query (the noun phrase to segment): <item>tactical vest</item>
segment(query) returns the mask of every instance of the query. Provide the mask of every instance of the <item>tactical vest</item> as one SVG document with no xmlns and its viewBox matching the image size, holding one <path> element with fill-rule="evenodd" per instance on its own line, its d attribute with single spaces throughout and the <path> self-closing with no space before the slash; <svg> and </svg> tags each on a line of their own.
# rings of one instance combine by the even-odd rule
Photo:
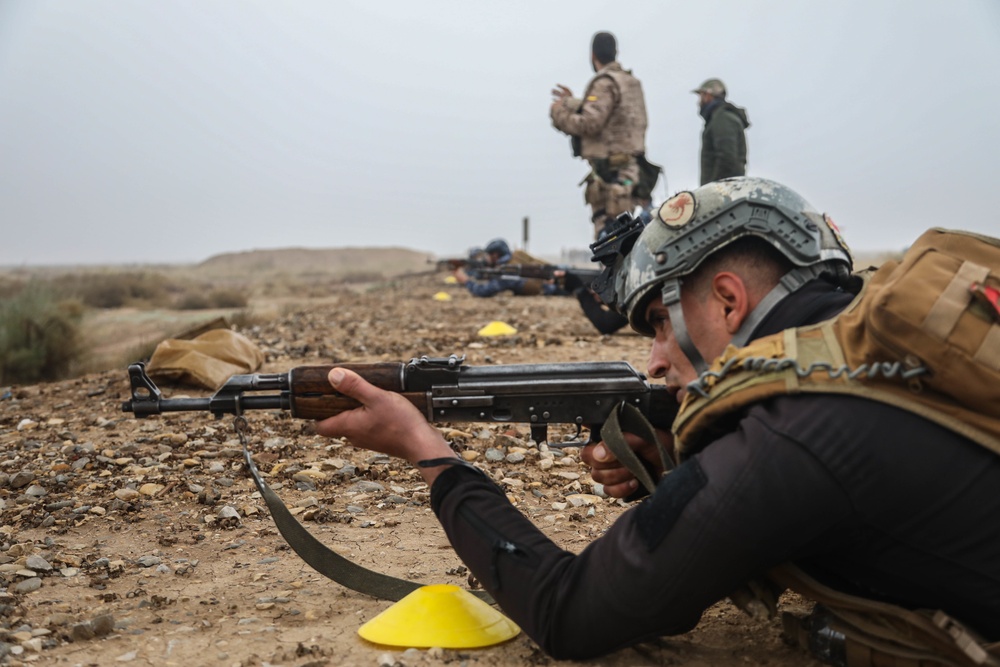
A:
<svg viewBox="0 0 1000 667">
<path fill-rule="evenodd" d="M 583 98 L 585 102 L 595 82 L 602 78 L 609 78 L 615 83 L 618 93 L 618 102 L 598 136 L 580 136 L 580 155 L 587 159 L 607 159 L 614 155 L 624 155 L 635 156 L 645 152 L 645 136 L 647 125 L 647 116 L 641 83 L 630 72 L 622 69 L 620 63 L 614 62 L 600 69 L 587 85 Z"/>
<path fill-rule="evenodd" d="M 697 381 L 691 384 L 674 425 L 675 444 L 681 458 L 687 458 L 736 425 L 746 407 L 774 396 L 792 394 L 851 394 L 909 410 L 1000 454 L 1000 240 L 974 234 L 933 229 L 921 236 L 898 262 L 889 262 L 864 277 L 864 286 L 848 308 L 831 320 L 765 337 L 739 349 L 730 346 Z M 939 611 L 914 611 L 837 592 L 814 581 L 790 564 L 772 570 L 768 578 L 828 606 L 848 640 L 848 665 L 1000 665 L 1000 644 L 988 645 L 958 621 Z"/>
<path fill-rule="evenodd" d="M 761 338 L 740 349 L 730 346 L 690 388 L 674 426 L 676 442 L 683 457 L 730 428 L 733 417 L 750 404 L 778 395 L 805 393 L 839 393 L 856 395 L 906 409 L 942 425 L 1000 455 L 1000 239 L 936 229 L 926 232 L 912 245 L 901 262 L 888 262 L 875 272 L 861 275 L 866 283 L 847 309 L 831 320 Z"/>
<path fill-rule="evenodd" d="M 532 255 L 521 249 L 513 250 L 509 264 L 530 265 L 545 265 L 546 262 Z"/>
<path fill-rule="evenodd" d="M 545 262 L 531 255 L 525 251 L 518 249 L 513 252 L 509 263 L 523 265 L 543 265 Z M 535 296 L 543 293 L 543 280 L 532 278 L 523 279 L 523 284 L 519 294 L 529 296 Z"/>
</svg>

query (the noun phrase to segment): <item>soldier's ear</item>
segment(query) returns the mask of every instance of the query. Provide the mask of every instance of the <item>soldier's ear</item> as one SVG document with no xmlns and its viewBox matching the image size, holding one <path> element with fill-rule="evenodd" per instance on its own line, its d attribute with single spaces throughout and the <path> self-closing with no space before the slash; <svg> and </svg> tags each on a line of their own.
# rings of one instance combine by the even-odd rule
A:
<svg viewBox="0 0 1000 667">
<path fill-rule="evenodd" d="M 712 287 L 709 297 L 712 306 L 717 311 L 720 318 L 724 323 L 727 333 L 734 334 L 738 331 L 751 311 L 751 296 L 747 285 L 739 275 L 725 270 L 716 274 L 712 280 Z"/>
</svg>

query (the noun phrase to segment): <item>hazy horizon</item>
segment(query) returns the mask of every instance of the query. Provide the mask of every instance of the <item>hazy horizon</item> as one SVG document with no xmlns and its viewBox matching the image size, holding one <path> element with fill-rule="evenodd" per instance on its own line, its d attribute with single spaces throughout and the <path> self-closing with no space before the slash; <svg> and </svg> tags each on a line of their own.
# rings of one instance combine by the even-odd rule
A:
<svg viewBox="0 0 1000 667">
<path fill-rule="evenodd" d="M 603 1 L 466 3 L 450 0 L 322 3 L 314 0 L 135 3 L 118 0 L 7 0 L 0 4 L 0 214 L 3 220 L 2 267 L 191 264 L 224 253 L 291 248 L 400 247 L 437 256 L 454 256 L 499 235 L 520 246 L 522 217 L 532 219 L 528 251 L 551 258 L 590 243 L 590 224 L 577 183 L 588 170 L 549 123 L 550 88 L 560 82 L 580 94 L 591 74 L 587 48 L 595 30 L 611 30 L 619 39 L 619 60 L 643 82 L 650 122 L 646 154 L 665 167 L 667 183 L 657 186 L 655 201 L 697 185 L 701 126 L 692 89 L 709 76 L 725 80 L 732 102 L 749 110 L 749 173 L 784 182 L 835 219 L 857 254 L 901 250 L 929 226 L 955 227 L 996 235 L 1000 229 L 987 196 L 997 175 L 1000 129 L 990 115 L 1000 94 L 1000 1 L 877 0 L 819 4 L 772 0 L 634 3 L 610 16 Z"/>
</svg>

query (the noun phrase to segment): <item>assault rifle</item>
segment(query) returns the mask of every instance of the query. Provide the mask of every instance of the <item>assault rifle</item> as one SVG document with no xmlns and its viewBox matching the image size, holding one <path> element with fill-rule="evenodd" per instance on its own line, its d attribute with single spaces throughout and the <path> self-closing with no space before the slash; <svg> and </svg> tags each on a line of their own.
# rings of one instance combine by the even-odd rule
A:
<svg viewBox="0 0 1000 667">
<path fill-rule="evenodd" d="M 549 281 L 553 281 L 562 286 L 568 291 L 572 291 L 581 286 L 590 287 L 591 283 L 601 274 L 601 270 L 591 269 L 569 268 L 546 264 L 507 264 L 498 266 L 478 269 L 479 278 L 487 279 L 492 277 L 507 278 L 516 277 L 530 279 L 539 279 Z"/>
<path fill-rule="evenodd" d="M 530 424 L 532 438 L 539 443 L 546 441 L 549 424 L 574 424 L 579 436 L 584 426 L 595 441 L 603 428 L 607 431 L 605 441 L 622 461 L 634 460 L 629 469 L 636 469 L 647 490 L 654 488 L 653 479 L 624 442 L 622 432 L 635 432 L 649 441 L 657 440 L 649 425 L 668 429 L 679 407 L 664 385 L 652 385 L 628 363 L 620 361 L 483 366 L 466 366 L 463 359 L 453 355 L 446 358 L 417 357 L 406 363 L 392 362 L 341 364 L 381 388 L 401 394 L 433 422 L 521 422 Z M 286 373 L 234 375 L 212 397 L 166 399 L 147 375 L 143 363 L 128 366 L 132 400 L 123 402 L 122 409 L 140 418 L 176 411 L 208 411 L 219 417 L 225 414 L 237 415 L 234 425 L 244 446 L 245 463 L 280 532 L 292 549 L 319 573 L 353 590 L 382 599 L 398 601 L 421 585 L 416 582 L 392 577 L 358 565 L 322 544 L 297 521 L 258 470 L 247 445 L 244 411 L 257 409 L 288 410 L 295 418 L 322 419 L 361 405 L 333 389 L 327 380 L 331 366 L 297 366 Z M 552 447 L 587 444 L 581 440 L 548 445 Z M 473 591 L 484 600 L 493 602 L 486 593 Z M 668 458 L 660 450 L 665 469 Z"/>
<path fill-rule="evenodd" d="M 454 271 L 460 268 L 467 270 L 478 270 L 485 265 L 485 261 L 475 258 L 444 258 L 436 261 L 436 271 Z"/>
<path fill-rule="evenodd" d="M 449 423 L 475 422 L 528 423 L 533 441 L 546 442 L 548 425 L 574 424 L 579 439 L 584 426 L 593 440 L 598 440 L 602 426 L 623 403 L 637 409 L 655 428 L 669 429 L 679 406 L 664 385 L 651 385 L 642 373 L 623 361 L 468 366 L 460 356 L 452 355 L 445 358 L 419 357 L 406 362 L 349 363 L 336 365 L 354 371 L 379 388 L 398 393 L 415 405 L 430 422 Z M 334 390 L 326 377 L 333 366 L 298 366 L 285 373 L 233 375 L 211 398 L 163 398 L 160 390 L 146 374 L 144 363 L 132 363 L 128 368 L 132 398 L 122 404 L 122 410 L 139 418 L 179 411 L 208 411 L 218 418 L 225 414 L 241 415 L 248 410 L 288 410 L 293 417 L 320 420 L 360 406 L 358 402 Z M 583 445 L 587 443 L 578 440 L 549 446 Z"/>
</svg>

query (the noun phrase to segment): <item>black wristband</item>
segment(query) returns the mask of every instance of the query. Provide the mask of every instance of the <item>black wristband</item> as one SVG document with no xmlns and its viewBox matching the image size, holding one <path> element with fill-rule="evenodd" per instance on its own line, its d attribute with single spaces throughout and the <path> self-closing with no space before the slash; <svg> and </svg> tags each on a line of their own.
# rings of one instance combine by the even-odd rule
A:
<svg viewBox="0 0 1000 667">
<path fill-rule="evenodd" d="M 464 459 L 457 457 L 440 457 L 442 458 L 427 459 L 416 462 L 418 467 L 427 468 L 436 467 L 444 465 L 469 467 L 478 470 L 474 465 Z"/>
</svg>

